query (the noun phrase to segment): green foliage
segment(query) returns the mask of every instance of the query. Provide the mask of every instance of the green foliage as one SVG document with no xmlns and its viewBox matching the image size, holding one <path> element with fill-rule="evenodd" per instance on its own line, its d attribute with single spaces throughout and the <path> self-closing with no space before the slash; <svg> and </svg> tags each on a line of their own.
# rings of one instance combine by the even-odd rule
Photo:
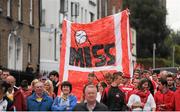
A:
<svg viewBox="0 0 180 112">
<path fill-rule="evenodd" d="M 155 65 L 156 63 L 156 68 L 163 67 L 171 67 L 172 65 L 172 60 L 168 60 L 163 58 L 156 58 L 156 59 L 155 63 L 156 61 Z M 148 69 L 150 66 L 152 69 L 153 63 L 153 58 L 139 58 L 138 60 L 137 58 L 137 63 L 140 63 L 144 65 L 145 69 Z M 175 66 L 180 66 L 177 64 L 175 64 Z"/>
<path fill-rule="evenodd" d="M 174 32 L 173 30 L 170 35 L 170 38 L 172 38 L 173 43 L 176 44 L 180 45 L 180 31 Z"/>
<path fill-rule="evenodd" d="M 164 44 L 164 41 L 168 36 L 170 32 L 166 25 L 166 9 L 160 5 L 159 0 L 124 0 L 123 3 L 123 7 L 125 8 L 129 8 L 131 14 L 130 17 L 130 22 L 132 27 L 136 29 L 137 33 L 137 57 L 144 58 L 150 57 L 152 56 L 153 48 L 153 43 L 156 43 L 157 50 L 156 48 L 157 56 L 160 57 L 166 57 L 169 55 Z"/>
<path fill-rule="evenodd" d="M 175 48 L 175 62 L 179 64 L 180 66 L 180 45 L 176 45 Z"/>
<path fill-rule="evenodd" d="M 171 33 L 168 38 L 165 39 L 164 43 L 166 51 L 170 54 L 169 55 L 168 59 L 171 59 L 172 60 L 173 46 L 175 46 L 175 54 L 174 52 L 175 60 L 175 64 L 176 62 L 179 66 L 180 64 L 180 31 L 174 32 L 175 31 L 171 31 Z"/>
</svg>

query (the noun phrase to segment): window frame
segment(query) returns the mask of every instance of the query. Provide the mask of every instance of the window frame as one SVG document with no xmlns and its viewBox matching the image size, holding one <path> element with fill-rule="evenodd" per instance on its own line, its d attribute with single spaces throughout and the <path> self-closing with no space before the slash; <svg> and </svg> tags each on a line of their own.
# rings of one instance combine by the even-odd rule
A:
<svg viewBox="0 0 180 112">
<path fill-rule="evenodd" d="M 18 21 L 23 21 L 23 0 L 18 0 Z"/>
<path fill-rule="evenodd" d="M 7 0 L 7 17 L 11 18 L 12 16 L 12 0 Z"/>
<path fill-rule="evenodd" d="M 29 10 L 30 10 L 29 13 L 29 23 L 30 25 L 34 25 L 34 0 L 29 0 L 30 2 L 30 3 L 29 7 L 30 5 Z"/>
</svg>

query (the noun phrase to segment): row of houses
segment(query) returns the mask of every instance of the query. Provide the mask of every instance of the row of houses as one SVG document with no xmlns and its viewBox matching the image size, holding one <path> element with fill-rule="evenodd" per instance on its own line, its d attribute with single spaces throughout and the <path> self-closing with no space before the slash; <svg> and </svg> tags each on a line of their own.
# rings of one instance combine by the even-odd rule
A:
<svg viewBox="0 0 180 112">
<path fill-rule="evenodd" d="M 28 63 L 31 63 L 34 69 L 35 70 L 39 70 L 48 72 L 52 70 L 57 70 L 58 72 L 59 64 L 60 60 L 59 59 L 61 40 L 62 33 L 61 28 L 62 30 L 62 24 L 63 18 L 73 22 L 84 23 L 88 23 L 104 17 L 110 15 L 120 12 L 122 9 L 122 0 L 0 0 L 0 66 L 11 69 L 24 71 L 26 68 Z M 132 31 L 134 36 L 133 41 L 134 45 L 136 42 L 135 30 Z M 136 56 L 136 51 L 134 48 L 134 53 Z"/>
</svg>

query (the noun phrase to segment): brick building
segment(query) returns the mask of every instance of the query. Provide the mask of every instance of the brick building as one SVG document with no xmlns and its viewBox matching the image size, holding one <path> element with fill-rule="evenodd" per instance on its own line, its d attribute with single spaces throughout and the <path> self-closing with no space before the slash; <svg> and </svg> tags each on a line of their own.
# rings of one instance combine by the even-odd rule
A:
<svg viewBox="0 0 180 112">
<path fill-rule="evenodd" d="M 117 14 L 115 13 L 121 12 L 122 8 L 122 1 L 124 0 L 108 0 L 108 4 L 107 11 L 108 9 L 107 13 L 108 15 Z"/>
<path fill-rule="evenodd" d="M 40 40 L 39 19 L 40 14 L 39 7 L 40 1 L 38 0 L 0 0 L 0 66 L 11 69 L 18 70 L 25 70 L 28 62 L 30 62 L 35 70 L 36 70 L 37 66 L 38 63 L 39 65 L 39 52 Z"/>
</svg>

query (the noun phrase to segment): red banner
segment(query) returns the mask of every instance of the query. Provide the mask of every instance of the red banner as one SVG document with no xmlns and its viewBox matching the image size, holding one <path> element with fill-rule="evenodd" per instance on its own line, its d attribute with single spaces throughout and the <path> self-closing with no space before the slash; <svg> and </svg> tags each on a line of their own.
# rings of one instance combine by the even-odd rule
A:
<svg viewBox="0 0 180 112">
<path fill-rule="evenodd" d="M 68 80 L 72 83 L 73 87 L 72 93 L 76 95 L 80 99 L 83 89 L 83 85 L 87 83 L 87 76 L 89 72 L 94 72 L 99 80 L 103 80 L 102 72 L 120 71 L 128 75 L 132 74 L 132 69 L 133 71 L 131 60 L 131 44 L 129 24 L 128 11 L 126 10 L 120 13 L 110 16 L 101 19 L 94 22 L 88 24 L 84 24 L 72 23 L 69 21 L 64 20 L 62 30 L 62 40 L 60 60 L 60 81 Z"/>
</svg>

